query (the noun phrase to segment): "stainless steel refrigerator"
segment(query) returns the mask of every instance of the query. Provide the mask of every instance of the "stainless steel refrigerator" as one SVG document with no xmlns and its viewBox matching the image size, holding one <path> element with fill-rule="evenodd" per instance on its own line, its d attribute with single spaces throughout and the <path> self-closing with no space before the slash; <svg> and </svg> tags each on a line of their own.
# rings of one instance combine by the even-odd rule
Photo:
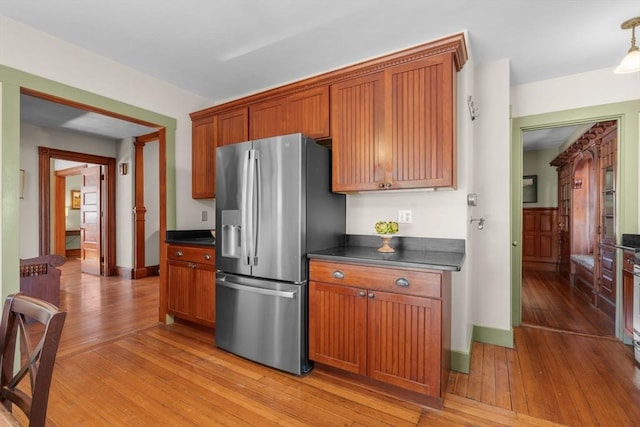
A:
<svg viewBox="0 0 640 427">
<path fill-rule="evenodd" d="M 345 197 L 331 192 L 331 151 L 299 133 L 218 147 L 216 151 L 216 325 L 215 340 L 218 347 L 268 366 L 296 374 L 303 374 L 313 367 L 308 358 L 308 252 L 341 245 L 345 230 Z"/>
</svg>

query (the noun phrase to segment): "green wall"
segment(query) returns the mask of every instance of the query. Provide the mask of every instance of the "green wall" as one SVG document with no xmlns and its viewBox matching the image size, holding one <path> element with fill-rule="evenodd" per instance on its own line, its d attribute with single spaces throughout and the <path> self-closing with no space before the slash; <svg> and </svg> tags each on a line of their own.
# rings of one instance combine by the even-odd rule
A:
<svg viewBox="0 0 640 427">
<path fill-rule="evenodd" d="M 2 102 L 0 160 L 0 188 L 2 199 L 0 234 L 1 238 L 1 291 L 3 301 L 8 294 L 19 291 L 19 218 L 20 202 L 18 190 L 19 186 L 20 118 L 20 88 L 26 88 L 102 110 L 112 112 L 122 116 L 145 122 L 151 125 L 166 128 L 166 166 L 167 174 L 166 191 L 167 213 L 166 223 L 168 228 L 175 227 L 176 200 L 175 195 L 175 139 L 176 119 L 140 108 L 14 69 L 0 65 L 0 77 Z"/>
</svg>

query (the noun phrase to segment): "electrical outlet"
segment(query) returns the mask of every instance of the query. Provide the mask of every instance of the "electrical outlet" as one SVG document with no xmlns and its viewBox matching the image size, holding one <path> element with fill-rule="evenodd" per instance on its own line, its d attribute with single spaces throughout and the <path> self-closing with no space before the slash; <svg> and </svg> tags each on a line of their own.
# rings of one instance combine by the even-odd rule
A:
<svg viewBox="0 0 640 427">
<path fill-rule="evenodd" d="M 201 213 L 201 221 L 205 222 L 208 221 L 208 212 L 204 210 Z"/>
<path fill-rule="evenodd" d="M 398 222 L 401 223 L 412 223 L 412 211 L 410 210 L 399 210 L 398 213 Z"/>
</svg>

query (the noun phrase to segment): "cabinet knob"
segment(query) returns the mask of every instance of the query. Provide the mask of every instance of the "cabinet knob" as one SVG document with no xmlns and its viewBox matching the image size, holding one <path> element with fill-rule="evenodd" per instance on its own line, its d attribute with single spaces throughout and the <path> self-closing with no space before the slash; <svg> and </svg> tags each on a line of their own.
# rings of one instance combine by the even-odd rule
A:
<svg viewBox="0 0 640 427">
<path fill-rule="evenodd" d="M 384 188 L 385 184 L 384 183 L 380 183 L 379 186 L 379 188 Z"/>
<path fill-rule="evenodd" d="M 386 188 L 389 188 L 393 185 L 389 182 L 387 182 L 385 185 Z"/>
<path fill-rule="evenodd" d="M 208 254 L 205 254 L 204 257 L 205 260 L 210 260 L 211 258 L 212 257 Z"/>
<path fill-rule="evenodd" d="M 183 256 L 183 252 L 181 250 L 177 250 L 179 251 L 176 251 L 176 256 L 180 257 Z"/>
<path fill-rule="evenodd" d="M 410 283 L 409 282 L 406 278 L 398 278 L 395 283 L 396 283 L 397 286 L 405 287 L 409 287 Z"/>
<path fill-rule="evenodd" d="M 359 297 L 364 297 L 366 296 L 366 292 L 365 291 L 361 291 L 358 293 Z"/>
<path fill-rule="evenodd" d="M 332 273 L 332 276 L 337 279 L 343 279 L 344 277 L 344 273 L 342 271 L 338 270 L 337 270 Z"/>
<path fill-rule="evenodd" d="M 368 298 L 373 299 L 375 296 L 376 295 L 372 292 L 371 292 L 367 294 Z"/>
</svg>

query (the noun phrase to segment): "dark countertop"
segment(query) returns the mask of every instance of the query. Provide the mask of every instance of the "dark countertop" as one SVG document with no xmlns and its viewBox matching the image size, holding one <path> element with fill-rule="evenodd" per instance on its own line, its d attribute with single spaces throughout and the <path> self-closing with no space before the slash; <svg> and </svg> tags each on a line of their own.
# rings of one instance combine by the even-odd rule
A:
<svg viewBox="0 0 640 427">
<path fill-rule="evenodd" d="M 640 235 L 636 234 L 623 234 L 622 237 L 621 243 L 614 246 L 617 248 L 634 252 L 640 252 Z"/>
<path fill-rule="evenodd" d="M 463 265 L 465 256 L 464 240 L 458 239 L 441 239 L 394 236 L 390 244 L 397 251 L 393 253 L 385 253 L 377 252 L 377 248 L 381 246 L 381 238 L 378 236 L 346 235 L 346 244 L 343 246 L 309 252 L 308 258 L 313 259 L 383 265 L 398 267 L 430 269 L 456 271 L 460 271 Z"/>
<path fill-rule="evenodd" d="M 215 246 L 215 239 L 212 235 L 210 230 L 167 230 L 166 235 L 165 242 L 175 244 L 184 244 L 206 246 Z"/>
</svg>

